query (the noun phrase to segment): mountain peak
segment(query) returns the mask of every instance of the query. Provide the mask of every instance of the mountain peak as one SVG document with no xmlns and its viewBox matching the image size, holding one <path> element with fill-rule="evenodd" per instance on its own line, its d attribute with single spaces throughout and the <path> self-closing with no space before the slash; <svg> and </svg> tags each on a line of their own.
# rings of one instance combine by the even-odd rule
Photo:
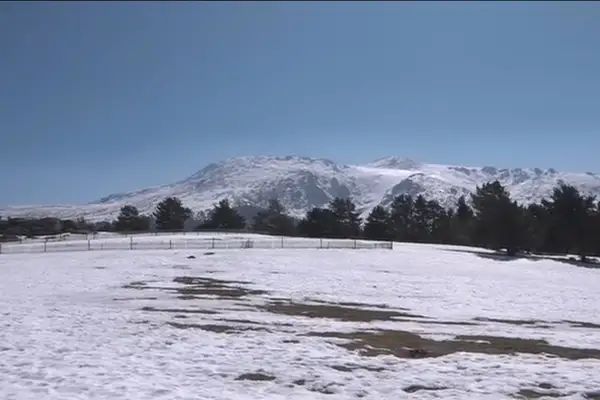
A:
<svg viewBox="0 0 600 400">
<path fill-rule="evenodd" d="M 135 205 L 143 214 L 151 214 L 158 203 L 167 196 L 176 196 L 188 207 L 195 211 L 203 211 L 211 208 L 215 202 L 227 198 L 234 204 L 242 204 L 257 207 L 265 207 L 270 199 L 277 198 L 292 216 L 300 217 L 313 207 L 325 207 L 334 197 L 351 197 L 364 217 L 375 206 L 381 204 L 386 205 L 399 194 L 422 195 L 427 199 L 438 200 L 443 207 L 454 207 L 460 195 L 467 195 L 486 182 L 497 180 L 503 184 L 517 202 L 526 205 L 548 197 L 558 182 L 563 181 L 576 187 L 584 194 L 600 195 L 600 176 L 589 173 L 566 173 L 552 170 L 514 168 L 476 167 L 421 163 L 406 157 L 385 157 L 365 165 L 342 165 L 326 159 L 291 155 L 286 156 L 248 156 L 232 158 L 209 164 L 188 178 L 171 184 L 124 193 L 114 194 L 85 205 L 36 207 L 9 207 L 0 209 L 0 215 L 14 217 L 25 216 L 75 218 L 80 216 L 92 221 L 113 219 L 118 215 L 120 207 L 126 204 Z"/>
<path fill-rule="evenodd" d="M 377 168 L 383 168 L 405 170 L 414 170 L 420 168 L 422 164 L 412 159 L 405 157 L 389 156 L 391 157 L 386 157 L 380 158 L 376 160 L 371 163 L 367 164 L 368 167 Z"/>
</svg>

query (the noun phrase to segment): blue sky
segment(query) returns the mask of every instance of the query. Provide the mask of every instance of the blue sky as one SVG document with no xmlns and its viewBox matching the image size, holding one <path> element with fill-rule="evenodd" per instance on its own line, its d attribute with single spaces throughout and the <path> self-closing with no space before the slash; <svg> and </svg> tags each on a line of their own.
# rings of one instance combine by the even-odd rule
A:
<svg viewBox="0 0 600 400">
<path fill-rule="evenodd" d="M 31 3 L 0 3 L 0 204 L 65 203 L 91 201 L 108 194 L 176 181 L 191 174 L 210 162 L 239 155 L 266 154 L 324 157 L 347 163 L 358 163 L 389 155 L 404 156 L 431 162 L 514 167 L 552 167 L 563 170 L 600 172 L 600 2 L 514 3 L 183 3 Z"/>
</svg>

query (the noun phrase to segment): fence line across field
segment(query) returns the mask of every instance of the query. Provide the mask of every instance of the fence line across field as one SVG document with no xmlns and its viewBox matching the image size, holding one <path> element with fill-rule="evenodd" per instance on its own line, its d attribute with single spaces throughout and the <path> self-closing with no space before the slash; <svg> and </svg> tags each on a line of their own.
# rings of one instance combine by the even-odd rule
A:
<svg viewBox="0 0 600 400">
<path fill-rule="evenodd" d="M 285 237 L 269 239 L 260 238 L 256 239 L 202 238 L 166 238 L 159 240 L 143 240 L 145 237 L 135 238 L 131 236 L 126 238 L 102 240 L 49 241 L 17 244 L 0 244 L 0 254 L 35 253 L 70 251 L 119 250 L 148 250 L 171 249 L 250 249 L 254 248 L 259 249 L 393 249 L 393 242 L 372 241 L 356 239 L 294 238 Z"/>
</svg>

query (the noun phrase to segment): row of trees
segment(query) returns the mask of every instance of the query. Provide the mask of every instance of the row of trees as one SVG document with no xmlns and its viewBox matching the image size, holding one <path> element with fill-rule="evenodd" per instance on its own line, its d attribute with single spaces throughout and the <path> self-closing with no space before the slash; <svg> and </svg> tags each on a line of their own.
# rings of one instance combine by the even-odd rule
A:
<svg viewBox="0 0 600 400">
<path fill-rule="evenodd" d="M 511 256 L 521 251 L 531 252 L 568 253 L 579 254 L 583 260 L 588 256 L 600 254 L 600 203 L 596 203 L 594 196 L 584 196 L 574 187 L 562 184 L 554 189 L 551 197 L 540 204 L 533 204 L 525 207 L 512 200 L 504 187 L 496 181 L 477 188 L 475 193 L 471 196 L 471 207 L 464 197 L 460 198 L 455 208 L 446 210 L 435 201 L 426 201 L 421 195 L 414 199 L 410 196 L 402 195 L 394 199 L 389 209 L 379 206 L 373 209 L 365 222 L 364 235 L 369 238 L 392 239 L 403 241 L 426 242 L 468 245 L 476 245 L 499 250 L 504 248 Z"/>
<path fill-rule="evenodd" d="M 249 224 L 227 200 L 222 200 L 201 220 L 194 220 L 190 209 L 184 206 L 178 198 L 170 197 L 160 202 L 151 216 L 141 215 L 135 207 L 127 205 L 122 208 L 117 220 L 112 223 L 87 224 L 84 220 L 66 221 L 50 218 L 35 220 L 16 219 L 0 220 L 0 234 L 37 235 L 89 230 L 113 230 L 130 232 L 156 230 L 170 231 L 183 229 L 246 230 L 282 235 L 298 235 L 312 237 L 363 237 L 371 239 L 470 245 L 477 245 L 494 249 L 504 249 L 510 254 L 524 251 L 579 254 L 584 260 L 586 256 L 600 254 L 600 205 L 594 197 L 582 195 L 576 188 L 562 184 L 555 188 L 550 199 L 525 207 L 516 203 L 502 185 L 496 181 L 477 188 L 469 200 L 462 196 L 454 208 L 446 209 L 434 200 L 427 200 L 422 196 L 401 195 L 395 198 L 388 207 L 378 206 L 373 209 L 363 223 L 351 199 L 335 198 L 324 208 L 312 208 L 301 221 L 288 216 L 282 205 L 276 200 L 271 200 L 267 208 L 259 212 Z"/>
</svg>

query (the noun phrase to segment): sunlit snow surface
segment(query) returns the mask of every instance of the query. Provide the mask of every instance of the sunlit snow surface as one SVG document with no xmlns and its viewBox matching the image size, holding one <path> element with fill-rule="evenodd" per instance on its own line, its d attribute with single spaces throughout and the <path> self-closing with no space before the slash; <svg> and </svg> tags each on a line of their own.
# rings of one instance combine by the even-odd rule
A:
<svg viewBox="0 0 600 400">
<path fill-rule="evenodd" d="M 484 399 L 513 398 L 520 390 L 559 394 L 578 400 L 600 389 L 600 361 L 596 358 L 572 360 L 540 354 L 491 354 L 458 352 L 439 357 L 409 358 L 386 355 L 371 356 L 339 345 L 349 342 L 332 334 L 396 329 L 441 341 L 464 335 L 543 339 L 552 345 L 578 349 L 600 349 L 600 271 L 547 260 L 501 261 L 475 254 L 466 248 L 397 244 L 393 250 L 218 250 L 209 255 L 200 250 L 104 251 L 0 255 L 0 399 L 371 399 L 438 398 Z M 399 321 L 394 318 L 364 321 L 276 313 L 263 306 L 279 302 L 299 304 L 362 303 L 347 307 L 365 310 L 397 310 L 426 317 Z M 232 297 L 220 296 L 218 283 L 213 293 L 184 292 L 192 278 L 218 282 L 224 287 L 237 287 L 241 292 Z M 271 380 L 242 380 L 243 374 L 259 373 Z M 527 324 L 485 321 L 481 319 L 538 321 Z"/>
</svg>

